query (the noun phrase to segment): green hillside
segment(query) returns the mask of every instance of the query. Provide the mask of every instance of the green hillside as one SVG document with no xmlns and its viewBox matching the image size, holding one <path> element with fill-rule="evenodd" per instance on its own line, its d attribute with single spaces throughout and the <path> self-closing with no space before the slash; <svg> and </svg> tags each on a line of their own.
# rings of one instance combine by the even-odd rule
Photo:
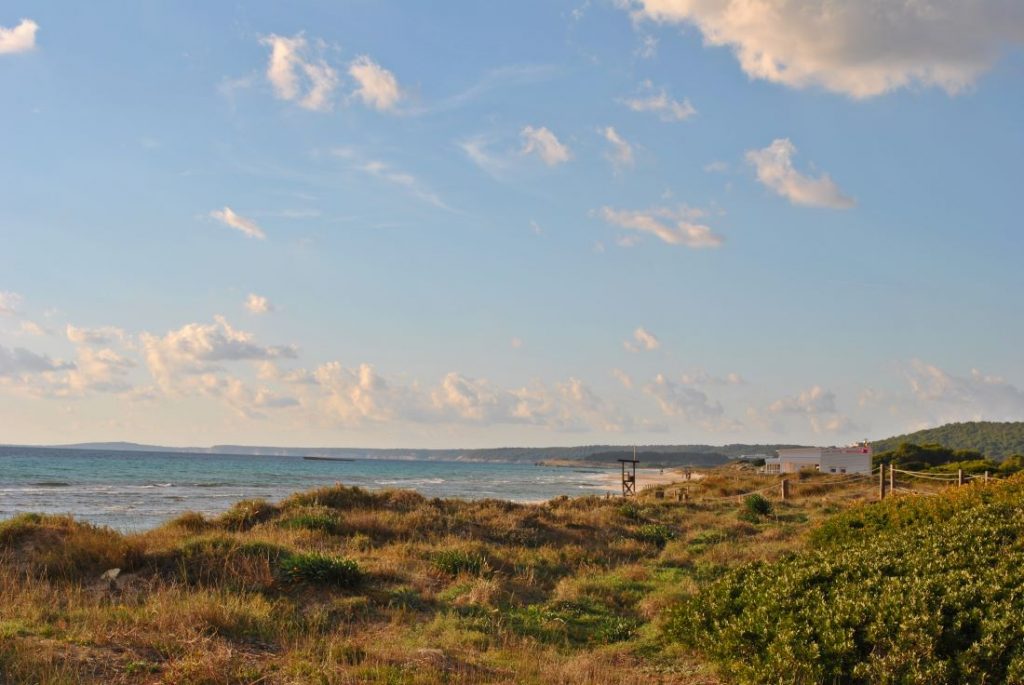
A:
<svg viewBox="0 0 1024 685">
<path fill-rule="evenodd" d="M 937 427 L 872 442 L 873 449 L 877 452 L 895 449 L 902 443 L 913 443 L 918 445 L 939 444 L 949 448 L 961 450 L 976 450 L 991 458 L 1001 459 L 1013 454 L 1024 454 L 1024 421 L 1016 422 L 974 422 L 952 423 Z"/>
</svg>

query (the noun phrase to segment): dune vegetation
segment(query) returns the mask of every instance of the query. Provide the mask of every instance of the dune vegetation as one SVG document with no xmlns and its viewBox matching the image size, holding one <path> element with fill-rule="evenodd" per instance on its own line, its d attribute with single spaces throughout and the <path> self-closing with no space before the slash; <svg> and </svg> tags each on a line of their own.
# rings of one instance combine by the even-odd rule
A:
<svg viewBox="0 0 1024 685">
<path fill-rule="evenodd" d="M 836 587 L 856 586 L 858 564 L 871 583 L 900 574 L 864 561 L 875 531 L 885 528 L 895 555 L 905 528 L 936 524 L 946 514 L 899 514 L 921 498 L 897 498 L 890 504 L 861 506 L 876 497 L 877 482 L 867 477 L 806 476 L 792 483 L 789 499 L 780 502 L 778 480 L 738 468 L 720 468 L 703 479 L 647 491 L 635 498 L 561 498 L 541 504 L 428 499 L 409 491 L 369 492 L 340 485 L 295 495 L 281 502 L 244 501 L 216 518 L 187 513 L 155 530 L 128 536 L 63 517 L 25 514 L 0 523 L 0 683 L 708 683 L 789 679 L 757 654 L 767 652 L 803 665 L 800 683 L 887 674 L 885 662 L 856 669 L 887 624 L 855 636 L 847 649 L 840 634 L 820 643 L 837 654 L 823 670 L 809 664 L 821 654 L 796 649 L 802 637 L 825 630 L 800 588 L 830 587 L 834 579 L 815 567 L 833 554 L 847 567 Z M 776 600 L 764 624 L 752 623 L 742 604 L 759 604 L 781 580 L 788 601 Z M 966 674 L 981 666 L 950 665 L 945 647 L 935 650 L 936 673 Z M 841 630 L 854 629 L 859 613 L 843 610 Z M 965 574 L 966 552 L 947 564 Z M 978 635 L 988 635 L 987 616 L 977 616 Z M 1013 670 L 1019 662 L 1009 653 L 998 662 Z M 972 492 L 1011 487 L 1005 484 L 963 488 Z M 929 608 L 926 595 L 911 606 Z M 969 534 L 988 535 L 983 525 Z"/>
</svg>

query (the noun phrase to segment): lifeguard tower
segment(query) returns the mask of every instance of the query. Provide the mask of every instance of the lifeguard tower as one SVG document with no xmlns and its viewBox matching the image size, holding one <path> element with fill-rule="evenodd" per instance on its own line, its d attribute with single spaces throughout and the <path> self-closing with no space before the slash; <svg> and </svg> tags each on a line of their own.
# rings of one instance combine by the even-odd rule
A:
<svg viewBox="0 0 1024 685">
<path fill-rule="evenodd" d="M 636 447 L 634 446 L 632 459 L 617 459 L 621 466 L 622 488 L 622 496 L 625 497 L 631 496 L 636 494 L 636 465 L 638 462 L 636 455 Z"/>
</svg>

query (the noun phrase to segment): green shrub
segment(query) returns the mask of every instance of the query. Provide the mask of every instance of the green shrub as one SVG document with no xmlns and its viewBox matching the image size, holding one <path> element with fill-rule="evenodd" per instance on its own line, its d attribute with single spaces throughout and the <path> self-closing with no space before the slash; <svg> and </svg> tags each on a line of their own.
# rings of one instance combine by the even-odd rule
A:
<svg viewBox="0 0 1024 685">
<path fill-rule="evenodd" d="M 288 529 L 298 529 L 322 532 L 329 534 L 338 534 L 342 532 L 341 522 L 336 515 L 328 511 L 308 510 L 285 516 L 276 523 L 281 527 Z"/>
<path fill-rule="evenodd" d="M 448 549 L 436 553 L 433 557 L 434 566 L 445 573 L 454 576 L 464 573 L 472 575 L 481 575 L 486 565 L 486 558 L 481 554 L 455 549 Z"/>
<path fill-rule="evenodd" d="M 647 524 L 640 527 L 635 535 L 640 541 L 652 544 L 661 549 L 671 540 L 675 538 L 675 532 L 667 526 L 662 524 Z"/>
<path fill-rule="evenodd" d="M 816 548 L 769 564 L 757 562 L 726 573 L 669 611 L 665 627 L 668 635 L 704 653 L 717 663 L 728 679 L 738 682 L 955 683 L 1019 682 L 1024 673 L 1024 595 L 1018 589 L 1024 586 L 1024 480 L 987 488 L 962 488 L 941 497 L 897 499 L 858 508 L 836 517 L 822 528 L 836 535 L 815 540 Z"/>
<path fill-rule="evenodd" d="M 358 565 L 354 560 L 329 556 L 317 553 L 300 553 L 290 555 L 282 560 L 279 565 L 279 575 L 283 582 L 290 584 L 303 584 L 345 588 L 357 586 L 362 578 L 362 573 Z"/>
<path fill-rule="evenodd" d="M 770 501 L 762 495 L 755 493 L 745 497 L 743 501 L 743 508 L 745 512 L 756 517 L 765 516 L 769 515 L 772 511 L 772 505 Z"/>
<path fill-rule="evenodd" d="M 262 499 L 251 499 L 238 502 L 218 518 L 218 522 L 226 528 L 241 531 L 248 530 L 254 526 L 270 519 L 277 513 L 276 507 Z"/>
</svg>

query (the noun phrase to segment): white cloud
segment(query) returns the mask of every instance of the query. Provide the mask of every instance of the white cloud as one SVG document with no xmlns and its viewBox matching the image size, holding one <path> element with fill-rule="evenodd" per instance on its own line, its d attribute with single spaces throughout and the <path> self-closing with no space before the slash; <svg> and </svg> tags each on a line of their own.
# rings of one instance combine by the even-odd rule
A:
<svg viewBox="0 0 1024 685">
<path fill-rule="evenodd" d="M 641 44 L 636 50 L 634 54 L 639 57 L 645 59 L 652 59 L 657 54 L 658 40 L 656 37 L 649 35 L 644 35 L 641 40 Z"/>
<path fill-rule="evenodd" d="M 137 366 L 135 361 L 109 348 L 80 347 L 77 352 L 75 368 L 69 371 L 64 381 L 66 389 L 60 390 L 57 394 L 72 394 L 79 395 L 91 392 L 124 392 L 130 390 L 132 386 L 127 377 L 128 372 Z"/>
<path fill-rule="evenodd" d="M 273 87 L 276 97 L 283 100 L 296 101 L 303 108 L 320 111 L 328 110 L 331 106 L 331 96 L 338 83 L 337 72 L 322 59 L 312 61 L 307 58 L 308 47 L 307 40 L 300 34 L 290 37 L 272 35 L 261 37 L 260 42 L 271 49 L 266 75 Z"/>
<path fill-rule="evenodd" d="M 142 333 L 140 337 L 146 362 L 151 374 L 160 386 L 166 390 L 173 389 L 181 376 L 188 375 L 205 374 L 217 370 L 217 363 L 245 360 L 257 361 L 280 358 L 292 358 L 296 356 L 295 348 L 286 346 L 267 347 L 254 343 L 252 334 L 232 328 L 224 317 L 217 316 L 212 324 L 190 323 L 161 337 L 148 333 Z"/>
<path fill-rule="evenodd" d="M 919 410 L 924 412 L 928 421 L 933 424 L 955 421 L 984 420 L 1020 420 L 1024 413 L 1024 390 L 1003 378 L 972 369 L 968 376 L 953 375 L 934 365 L 914 359 L 905 373 Z"/>
<path fill-rule="evenodd" d="M 457 143 L 471 161 L 491 176 L 497 178 L 508 168 L 508 160 L 505 156 L 494 154 L 489 148 L 492 142 L 489 138 L 482 136 L 476 136 Z"/>
<path fill-rule="evenodd" d="M 717 160 L 704 165 L 703 170 L 708 173 L 726 173 L 729 169 L 729 164 L 723 161 Z"/>
<path fill-rule="evenodd" d="M 414 197 L 441 209 L 452 211 L 450 207 L 434 192 L 424 187 L 422 183 L 416 177 L 409 173 L 391 168 L 388 164 L 377 160 L 371 160 L 357 167 L 360 171 L 401 187 Z"/>
<path fill-rule="evenodd" d="M 620 369 L 616 368 L 611 371 L 613 377 L 614 377 L 627 389 L 632 389 L 634 384 L 632 377 L 627 373 Z"/>
<path fill-rule="evenodd" d="M 789 139 L 776 139 L 765 149 L 747 151 L 746 159 L 756 168 L 757 178 L 764 185 L 795 205 L 826 207 L 836 209 L 847 209 L 853 207 L 855 202 L 852 198 L 842 193 L 838 187 L 826 173 L 814 178 L 800 173 L 793 167 L 792 158 L 798 150 Z"/>
<path fill-rule="evenodd" d="M 363 55 L 352 61 L 349 67 L 349 75 L 360 85 L 353 93 L 367 106 L 382 111 L 394 110 L 402 96 L 397 80 L 393 73 L 377 64 L 370 57 Z"/>
<path fill-rule="evenodd" d="M 622 101 L 627 107 L 636 112 L 651 112 L 657 114 L 661 120 L 668 122 L 685 121 L 698 113 L 687 98 L 681 102 L 674 99 L 670 96 L 665 88 L 656 89 L 650 81 L 644 81 L 640 87 L 640 94 L 633 98 L 629 98 Z"/>
<path fill-rule="evenodd" d="M 223 209 L 211 211 L 209 216 L 216 219 L 224 224 L 241 232 L 248 237 L 263 240 L 266 236 L 262 228 L 253 221 L 236 213 L 229 207 L 226 206 Z"/>
<path fill-rule="evenodd" d="M 1007 45 L 1024 43 L 1024 6 L 1017 0 L 927 0 L 860 0 L 840 3 L 830 0 L 632 0 L 627 3 L 637 18 L 690 24 L 698 28 L 709 46 L 730 46 L 746 75 L 797 88 L 817 86 L 856 98 L 866 98 L 915 84 L 939 87 L 952 94 L 962 91 L 993 65 Z"/>
<path fill-rule="evenodd" d="M 837 411 L 836 406 L 836 398 L 834 393 L 816 385 L 800 392 L 799 395 L 783 398 L 774 402 L 768 406 L 768 411 L 774 414 L 810 414 L 833 413 Z"/>
<path fill-rule="evenodd" d="M 46 355 L 41 355 L 21 347 L 8 348 L 0 344 L 0 377 L 14 378 L 26 374 L 35 374 L 72 368 L 74 365 L 59 361 L 55 361 Z"/>
<path fill-rule="evenodd" d="M 638 352 L 643 350 L 652 351 L 660 347 L 660 342 L 656 336 L 642 327 L 638 327 L 633 334 L 633 341 L 626 341 L 622 344 L 626 350 L 632 352 Z"/>
<path fill-rule="evenodd" d="M 47 335 L 47 330 L 37 323 L 30 320 L 26 319 L 21 321 L 19 328 L 21 332 L 28 335 L 39 336 Z"/>
<path fill-rule="evenodd" d="M 699 421 L 709 425 L 723 416 L 724 410 L 721 404 L 716 401 L 711 401 L 705 393 L 699 390 L 673 382 L 662 374 L 658 374 L 652 382 L 644 387 L 645 392 L 655 398 L 662 412 L 667 416 L 678 416 L 690 421 Z"/>
<path fill-rule="evenodd" d="M 71 324 L 67 324 L 66 329 L 66 335 L 69 341 L 82 345 L 107 345 L 114 341 L 122 341 L 126 339 L 125 331 L 117 327 L 107 326 L 92 328 L 77 327 Z"/>
<path fill-rule="evenodd" d="M 510 346 L 514 349 L 520 349 L 524 346 L 524 342 L 521 338 L 517 337 L 513 337 L 510 341 Z"/>
<path fill-rule="evenodd" d="M 695 223 L 694 219 L 703 215 L 701 211 L 683 207 L 674 209 L 663 207 L 646 210 L 617 210 L 609 207 L 605 207 L 600 210 L 602 218 L 607 222 L 623 228 L 654 235 L 667 244 L 682 245 L 692 248 L 707 248 L 720 246 L 723 242 L 722 237 L 716 234 L 706 225 Z"/>
<path fill-rule="evenodd" d="M 713 375 L 702 369 L 691 372 L 682 374 L 679 381 L 685 385 L 704 386 L 738 386 L 747 384 L 745 380 L 739 373 L 731 372 L 722 377 Z"/>
<path fill-rule="evenodd" d="M 567 162 L 571 157 L 571 153 L 568 147 L 562 144 L 555 135 L 545 127 L 536 128 L 532 126 L 525 126 L 520 133 L 524 142 L 522 150 L 523 155 L 535 154 L 541 158 L 547 165 L 552 166 Z"/>
<path fill-rule="evenodd" d="M 634 162 L 634 154 L 633 147 L 619 135 L 613 127 L 609 126 L 601 130 L 601 135 L 611 144 L 612 150 L 609 157 L 615 166 L 619 168 L 633 166 Z"/>
<path fill-rule="evenodd" d="M 15 316 L 22 301 L 22 296 L 14 292 L 4 291 L 0 291 L 0 315 L 7 316 Z"/>
<path fill-rule="evenodd" d="M 273 311 L 274 307 L 266 297 L 251 293 L 250 292 L 244 304 L 245 308 L 251 313 L 257 315 L 265 314 Z"/>
<path fill-rule="evenodd" d="M 12 28 L 0 27 L 0 54 L 12 54 L 30 51 L 36 48 L 36 34 L 39 26 L 35 21 L 28 19 L 22 19 L 18 25 Z"/>
</svg>

